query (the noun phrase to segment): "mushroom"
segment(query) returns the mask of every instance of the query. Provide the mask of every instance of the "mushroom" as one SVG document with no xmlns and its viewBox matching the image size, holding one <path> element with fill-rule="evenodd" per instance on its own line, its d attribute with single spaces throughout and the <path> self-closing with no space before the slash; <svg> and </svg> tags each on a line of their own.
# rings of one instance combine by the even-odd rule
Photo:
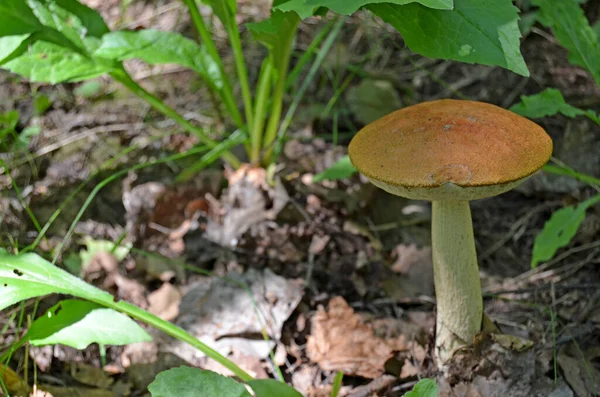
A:
<svg viewBox="0 0 600 397">
<path fill-rule="evenodd" d="M 360 130 L 350 143 L 349 156 L 355 167 L 375 185 L 392 194 L 412 199 L 432 201 L 432 250 L 437 307 L 435 355 L 442 365 L 448 362 L 456 350 L 471 344 L 477 334 L 481 332 L 483 319 L 483 303 L 469 201 L 498 195 L 514 188 L 539 169 L 548 161 L 552 152 L 552 140 L 541 127 L 529 120 L 499 107 L 481 102 L 444 99 L 419 104 L 401 109 L 371 123 Z"/>
</svg>

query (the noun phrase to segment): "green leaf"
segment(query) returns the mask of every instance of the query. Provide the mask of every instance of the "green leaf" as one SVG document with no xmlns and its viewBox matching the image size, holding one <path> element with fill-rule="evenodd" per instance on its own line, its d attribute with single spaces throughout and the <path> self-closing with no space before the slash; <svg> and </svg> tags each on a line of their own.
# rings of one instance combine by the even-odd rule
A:
<svg viewBox="0 0 600 397">
<path fill-rule="evenodd" d="M 371 4 L 367 8 L 397 29 L 402 35 L 407 45 L 412 51 L 428 57 L 454 60 L 462 62 L 501 66 L 524 76 L 530 75 L 519 48 L 521 35 L 518 25 L 518 9 L 513 5 L 511 0 L 454 0 L 454 10 L 438 10 L 425 7 L 420 4 L 409 4 L 402 6 L 390 4 Z"/>
<path fill-rule="evenodd" d="M 86 35 L 89 36 L 99 38 L 110 31 L 100 14 L 99 14 L 94 10 L 82 4 L 76 0 L 52 0 L 59 6 L 69 12 L 78 18 L 86 29 Z"/>
<path fill-rule="evenodd" d="M 91 98 L 97 95 L 102 91 L 102 85 L 99 81 L 93 80 L 85 83 L 77 87 L 72 92 L 77 96 L 85 98 Z"/>
<path fill-rule="evenodd" d="M 533 26 L 534 26 L 538 19 L 537 11 L 533 11 L 531 12 L 523 13 L 520 15 L 520 19 L 518 23 L 520 30 L 523 36 L 527 35 L 531 30 Z"/>
<path fill-rule="evenodd" d="M 195 42 L 177 33 L 167 32 L 150 29 L 135 31 L 118 31 L 109 33 L 103 36 L 101 46 L 95 51 L 94 56 L 119 61 L 136 58 L 150 64 L 178 64 L 196 71 L 209 83 L 218 88 L 223 88 L 223 80 L 218 67 L 202 47 Z"/>
<path fill-rule="evenodd" d="M 0 310 L 23 300 L 54 293 L 68 294 L 100 302 L 113 302 L 113 297 L 108 293 L 86 283 L 80 279 L 53 265 L 38 255 L 31 253 L 15 256 L 0 251 Z"/>
<path fill-rule="evenodd" d="M 243 385 L 230 378 L 225 377 L 210 371 L 200 370 L 202 369 L 182 366 L 159 373 L 155 379 L 148 387 L 152 397 L 228 397 L 252 397 Z"/>
<path fill-rule="evenodd" d="M 74 52 L 69 49 L 59 45 L 42 41 L 37 41 L 25 52 L 19 56 L 5 63 L 2 67 L 20 75 L 24 76 L 33 82 L 46 82 L 54 84 L 61 82 L 71 82 L 80 81 L 99 76 L 105 74 L 113 69 L 112 63 L 98 59 L 93 59 L 79 53 Z"/>
<path fill-rule="evenodd" d="M 30 34 L 22 34 L 24 35 L 19 35 L 0 37 L 0 64 L 21 46 L 30 36 Z"/>
<path fill-rule="evenodd" d="M 329 168 L 313 177 L 313 182 L 317 183 L 326 180 L 337 180 L 347 178 L 351 176 L 357 172 L 357 170 L 352 164 L 350 160 L 349 156 L 346 155 L 339 160 L 333 165 Z"/>
<path fill-rule="evenodd" d="M 302 394 L 293 388 L 289 386 L 284 383 L 277 381 L 273 379 L 260 379 L 258 380 L 253 380 L 248 382 L 248 384 L 256 394 L 256 397 L 302 397 Z"/>
<path fill-rule="evenodd" d="M 35 113 L 35 115 L 42 115 L 52 106 L 52 102 L 49 96 L 48 96 L 44 94 L 36 94 L 33 100 L 33 105 Z"/>
<path fill-rule="evenodd" d="M 453 9 L 453 0 L 290 0 L 276 7 L 278 9 L 282 11 L 294 11 L 303 19 L 312 16 L 317 9 L 321 7 L 325 7 L 330 9 L 335 12 L 347 15 L 350 15 L 362 7 L 370 4 L 387 3 L 398 5 L 404 5 L 412 3 L 419 3 L 426 7 L 449 10 Z"/>
<path fill-rule="evenodd" d="M 521 102 L 512 106 L 510 110 L 525 117 L 534 118 L 540 118 L 555 115 L 560 113 L 568 117 L 573 118 L 579 115 L 583 115 L 585 112 L 566 103 L 562 94 L 559 90 L 552 88 L 548 88 L 540 93 L 532 96 L 521 96 Z"/>
<path fill-rule="evenodd" d="M 397 92 L 396 88 L 390 81 L 384 80 L 363 79 L 358 85 L 350 87 L 346 93 L 346 98 L 350 110 L 354 118 L 361 123 L 366 125 L 402 107 L 402 102 Z"/>
<path fill-rule="evenodd" d="M 44 1 L 29 0 L 29 4 L 32 10 L 40 22 L 46 27 L 59 32 L 73 44 L 78 48 L 83 49 L 83 42 L 82 38 L 85 36 L 85 28 L 81 25 L 76 17 L 52 3 L 48 4 L 53 8 L 51 10 Z"/>
<path fill-rule="evenodd" d="M 96 240 L 86 235 L 83 242 L 85 244 L 87 249 L 80 251 L 81 263 L 81 268 L 85 270 L 96 253 L 104 252 L 112 254 L 118 261 L 122 261 L 129 253 L 132 246 L 130 242 L 125 245 L 117 246 L 113 242 L 106 240 Z"/>
<path fill-rule="evenodd" d="M 281 71 L 287 58 L 291 42 L 294 39 L 297 27 L 300 22 L 300 18 L 295 13 L 289 12 L 283 12 L 278 10 L 274 10 L 269 19 L 256 23 L 248 23 L 247 26 L 255 39 L 263 44 L 269 49 L 274 61 L 274 65 L 277 71 Z"/>
<path fill-rule="evenodd" d="M 568 176 L 578 180 L 589 185 L 594 186 L 600 187 L 600 179 L 577 171 L 565 165 L 557 165 L 547 164 L 542 167 L 543 171 L 558 175 Z"/>
<path fill-rule="evenodd" d="M 540 7 L 539 14 L 539 19 L 541 23 L 548 27 L 552 28 L 557 39 L 569 52 L 569 59 L 573 64 L 581 66 L 587 69 L 592 75 L 598 85 L 600 86 L 600 46 L 598 41 L 598 37 L 590 25 L 581 7 L 577 4 L 575 0 L 563 0 L 559 1 L 551 0 L 533 0 L 534 4 Z"/>
<path fill-rule="evenodd" d="M 438 397 L 438 388 L 434 379 L 423 379 L 414 386 L 413 390 L 409 392 L 404 395 L 406 397 Z"/>
<path fill-rule="evenodd" d="M 15 143 L 17 148 L 27 148 L 29 144 L 32 137 L 37 136 L 41 133 L 41 127 L 37 125 L 35 125 L 24 128 L 19 135 L 19 140 Z"/>
<path fill-rule="evenodd" d="M 597 195 L 575 206 L 566 207 L 554 212 L 550 219 L 546 222 L 542 231 L 537 236 L 534 243 L 533 253 L 530 267 L 535 268 L 539 263 L 547 261 L 553 258 L 558 249 L 568 245 L 576 233 L 585 216 L 586 210 L 590 207 L 600 202 L 600 195 Z"/>
<path fill-rule="evenodd" d="M 40 346 L 58 344 L 69 346 L 78 349 L 84 349 L 92 343 L 96 343 L 108 345 L 121 345 L 152 340 L 151 336 L 140 326 L 129 317 L 112 309 L 105 308 L 95 303 L 79 300 L 63 300 L 51 308 L 42 316 L 34 321 L 24 338 L 35 346 Z"/>
<path fill-rule="evenodd" d="M 21 35 L 36 32 L 43 26 L 35 16 L 32 11 L 23 0 L 2 0 L 0 3 L 0 37 L 6 36 Z"/>
<path fill-rule="evenodd" d="M 234 20 L 237 10 L 236 0 L 202 0 L 202 2 L 210 6 L 215 14 L 221 21 L 225 27 L 229 27 L 236 20 Z"/>
<path fill-rule="evenodd" d="M 530 96 L 521 96 L 521 102 L 512 106 L 510 110 L 525 117 L 532 118 L 539 118 L 561 114 L 571 118 L 582 115 L 587 116 L 595 122 L 600 124 L 600 117 L 592 110 L 585 111 L 570 105 L 566 103 L 562 94 L 559 90 L 552 88 L 548 88 L 540 93 Z"/>
</svg>

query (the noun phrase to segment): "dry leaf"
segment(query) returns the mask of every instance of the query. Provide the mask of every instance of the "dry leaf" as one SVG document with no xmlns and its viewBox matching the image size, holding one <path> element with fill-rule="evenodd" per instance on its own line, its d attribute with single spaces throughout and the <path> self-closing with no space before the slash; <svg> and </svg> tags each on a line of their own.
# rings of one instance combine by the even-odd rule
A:
<svg viewBox="0 0 600 397">
<path fill-rule="evenodd" d="M 563 372 L 564 377 L 566 381 L 579 397 L 592 397 L 598 395 L 596 394 L 600 389 L 600 372 L 588 361 L 581 357 L 576 358 L 569 355 L 567 348 L 562 348 L 559 352 L 557 359 L 558 364 Z"/>
<path fill-rule="evenodd" d="M 170 321 L 176 318 L 179 313 L 179 306 L 181 299 L 181 294 L 176 287 L 169 283 L 163 283 L 163 285 L 158 289 L 149 294 L 148 298 L 149 306 L 149 312 L 156 315 L 164 320 Z"/>
<path fill-rule="evenodd" d="M 498 344 L 506 349 L 521 352 L 530 348 L 533 346 L 533 341 L 513 335 L 492 333 L 491 335 L 491 339 Z"/>
<path fill-rule="evenodd" d="M 342 297 L 335 297 L 329 303 L 329 310 L 320 307 L 312 322 L 312 332 L 308 339 L 307 348 L 308 357 L 314 362 L 318 363 L 321 368 L 328 371 L 341 371 L 348 375 L 375 379 L 383 374 L 386 361 L 392 357 L 394 351 L 403 350 L 407 347 L 403 336 L 391 339 L 383 339 L 375 336 L 373 326 L 363 323 L 362 319 L 348 305 Z"/>
<path fill-rule="evenodd" d="M 297 282 L 278 276 L 268 269 L 261 271 L 252 269 L 243 274 L 233 274 L 225 278 L 214 278 L 210 285 L 202 284 L 192 287 L 182 299 L 180 306 L 180 314 L 176 323 L 223 355 L 228 355 L 235 352 L 241 355 L 265 359 L 281 335 L 281 327 L 301 300 L 301 286 Z M 199 365 L 203 354 L 186 344 L 174 341 L 168 349 L 188 361 Z M 272 340 L 266 341 L 262 338 L 263 327 Z"/>
</svg>

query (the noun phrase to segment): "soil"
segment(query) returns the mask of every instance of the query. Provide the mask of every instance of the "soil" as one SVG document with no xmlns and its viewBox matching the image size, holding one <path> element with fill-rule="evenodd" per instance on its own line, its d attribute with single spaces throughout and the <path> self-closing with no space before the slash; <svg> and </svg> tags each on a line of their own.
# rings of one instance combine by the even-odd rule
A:
<svg viewBox="0 0 600 397">
<path fill-rule="evenodd" d="M 443 97 L 467 98 L 509 107 L 520 98 L 548 87 L 559 88 L 570 105 L 600 110 L 600 91 L 588 73 L 569 64 L 566 52 L 539 26 L 524 39 L 522 50 L 532 76 L 527 79 L 502 69 L 423 58 L 409 52 L 398 34 L 364 12 L 347 19 L 341 38 L 307 92 L 274 175 L 248 165 L 237 171 L 217 163 L 185 182 L 174 182 L 177 175 L 196 160 L 198 156 L 125 172 L 97 192 L 59 256 L 59 265 L 79 271 L 84 279 L 203 336 L 210 323 L 205 314 L 230 309 L 229 333 L 213 335 L 223 352 L 256 377 L 277 377 L 277 366 L 286 381 L 308 396 L 328 396 L 336 370 L 346 372 L 341 396 L 401 396 L 423 377 L 437 377 L 443 396 L 600 396 L 600 208 L 591 208 L 575 239 L 552 260 L 532 270 L 529 264 L 534 241 L 553 211 L 593 196 L 595 190 L 572 180 L 536 175 L 525 186 L 501 196 L 471 203 L 487 315 L 508 339 L 483 333 L 471 349 L 462 353 L 445 377 L 438 371 L 433 354 L 435 306 L 430 255 L 430 205 L 394 197 L 375 188 L 358 175 L 343 180 L 312 183 L 312 178 L 346 153 L 346 144 L 365 121 L 351 112 L 353 98 L 344 94 L 327 115 L 321 112 L 342 80 L 351 79 L 350 89 L 370 80 L 384 81 L 400 107 Z M 37 251 L 51 258 L 93 189 L 119 171 L 191 149 L 196 141 L 106 77 L 97 80 L 98 89 L 90 95 L 77 94 L 82 84 L 31 85 L 3 71 L 0 75 L 0 112 L 19 111 L 19 130 L 36 124 L 42 131 L 29 143 L 28 154 L 0 153 L 0 158 L 12 166 L 0 174 L 0 243 L 14 251 L 35 241 L 37 228 L 23 207 L 24 201 L 42 226 L 63 206 Z M 185 363 L 223 371 L 202 357 L 176 349 L 168 339 L 156 334 L 154 343 L 108 348 L 103 366 L 98 345 L 79 351 L 63 346 L 23 349 L 14 354 L 10 365 L 33 380 L 34 366 L 40 383 L 54 386 L 53 395 L 142 396 L 157 372 Z M 130 62 L 127 66 L 143 85 L 218 137 L 229 129 L 214 109 L 208 94 L 194 75 L 174 67 L 154 68 Z M 595 148 L 600 149 L 600 127 L 590 122 L 561 116 L 537 120 L 555 140 L 560 161 L 600 178 Z M 119 1 L 87 2 L 98 7 L 113 26 L 150 27 L 191 31 L 180 3 L 134 1 L 123 17 Z M 239 291 L 217 284 L 227 277 L 239 277 L 266 297 L 257 303 L 261 310 L 277 312 L 269 326 L 270 344 L 249 342 L 262 342 L 260 319 L 234 314 L 244 304 L 222 303 L 211 291 L 236 297 Z M 3 312 L 0 352 L 14 342 L 18 332 L 14 309 Z M 124 241 L 134 247 L 119 260 L 93 245 L 97 240 Z M 241 3 L 241 22 L 263 18 L 269 11 L 261 1 Z M 324 21 L 314 19 L 303 24 L 297 42 L 298 54 L 308 45 Z M 263 52 L 244 32 L 251 78 L 255 80 Z M 213 300 L 226 305 L 218 309 L 201 309 L 206 323 L 194 324 L 186 307 Z M 51 101 L 48 109 L 38 112 L 33 99 L 45 96 Z M 37 310 L 39 314 L 59 300 L 49 296 Z M 585 12 L 593 19 L 600 7 L 589 3 Z M 227 41 L 217 40 L 228 60 Z M 23 202 L 11 186 L 18 185 Z"/>
</svg>

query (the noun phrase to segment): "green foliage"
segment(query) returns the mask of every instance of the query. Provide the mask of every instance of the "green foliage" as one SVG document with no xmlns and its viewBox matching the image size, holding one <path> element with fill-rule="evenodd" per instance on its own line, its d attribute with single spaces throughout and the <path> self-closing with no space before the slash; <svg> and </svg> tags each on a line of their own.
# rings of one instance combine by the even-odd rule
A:
<svg viewBox="0 0 600 397">
<path fill-rule="evenodd" d="M 92 9 L 82 4 L 77 0 L 53 0 L 56 4 L 71 14 L 77 17 L 83 26 L 85 27 L 87 36 L 99 38 L 110 31 L 108 27 L 100 15 Z"/>
<path fill-rule="evenodd" d="M 93 80 L 85 83 L 75 88 L 73 92 L 76 96 L 86 98 L 90 98 L 94 97 L 100 93 L 102 89 L 102 85 L 97 81 Z"/>
<path fill-rule="evenodd" d="M 10 36 L 0 37 L 0 66 L 3 62 L 3 61 L 16 51 L 17 49 L 21 47 L 24 42 L 30 37 L 30 34 L 24 34 L 22 35 L 14 35 Z"/>
<path fill-rule="evenodd" d="M 196 368 L 182 366 L 177 368 L 171 369 L 158 374 L 155 380 L 148 387 L 152 397 L 194 397 L 198 396 L 215 397 L 252 397 L 243 385 L 230 378 L 218 374 L 213 372 Z M 302 397 L 300 393 L 291 387 L 285 384 L 272 379 L 259 379 L 246 382 L 252 389 L 257 397 Z"/>
<path fill-rule="evenodd" d="M 0 4 L 0 37 L 28 34 L 36 32 L 42 28 L 42 24 L 38 20 L 32 11 L 23 0 L 3 0 Z"/>
<path fill-rule="evenodd" d="M 277 381 L 273 379 L 260 379 L 258 380 L 254 380 L 247 382 L 248 384 L 256 394 L 256 397 L 271 397 L 275 396 L 282 397 L 302 397 L 302 395 L 297 391 L 284 383 Z"/>
<path fill-rule="evenodd" d="M 422 379 L 414 386 L 413 390 L 409 392 L 404 395 L 406 397 L 438 397 L 438 388 L 434 379 Z"/>
<path fill-rule="evenodd" d="M 150 335 L 134 321 L 128 317 L 112 309 L 105 308 L 95 303 L 78 300 L 63 300 L 51 308 L 42 316 L 34 321 L 23 339 L 36 346 L 56 344 L 61 344 L 78 349 L 85 349 L 90 343 L 98 343 L 108 345 L 120 345 L 151 340 Z"/>
<path fill-rule="evenodd" d="M 202 78 L 214 88 L 223 88 L 223 77 L 212 59 L 206 52 L 205 48 L 177 33 L 167 32 L 151 29 L 145 29 L 137 31 L 118 31 L 109 33 L 103 36 L 100 47 L 95 51 L 94 56 L 119 61 L 136 58 L 152 65 L 157 64 L 178 64 L 193 70 L 199 74 Z"/>
<path fill-rule="evenodd" d="M 107 240 L 95 240 L 88 236 L 84 237 L 84 244 L 86 245 L 86 249 L 80 251 L 81 265 L 82 269 L 86 269 L 90 263 L 95 254 L 102 252 L 111 253 L 118 261 L 122 261 L 130 252 L 132 244 L 128 243 L 124 245 L 115 245 L 115 243 Z"/>
<path fill-rule="evenodd" d="M 399 5 L 404 5 L 412 3 L 419 3 L 427 7 L 439 9 L 451 10 L 453 7 L 453 0 L 290 0 L 276 7 L 277 8 L 284 11 L 294 11 L 303 19 L 312 16 L 319 7 L 325 7 L 330 9 L 335 12 L 347 15 L 350 15 L 365 5 L 381 3 L 387 3 Z"/>
<path fill-rule="evenodd" d="M 80 279 L 55 266 L 36 254 L 26 254 L 15 256 L 0 252 L 0 310 L 23 300 L 54 293 L 68 294 L 100 302 L 112 302 L 113 298 L 110 294 L 86 283 Z"/>
<path fill-rule="evenodd" d="M 512 106 L 510 110 L 525 117 L 532 118 L 540 118 L 560 114 L 572 118 L 582 115 L 588 117 L 595 122 L 600 124 L 600 118 L 597 113 L 592 110 L 583 110 L 567 104 L 562 94 L 559 90 L 552 88 L 548 88 L 540 93 L 532 96 L 521 96 L 521 102 Z"/>
<path fill-rule="evenodd" d="M 237 7 L 236 0 L 203 0 L 201 1 L 210 6 L 215 14 L 220 19 L 224 26 L 229 27 L 233 23 L 235 23 L 235 16 L 237 11 Z"/>
<path fill-rule="evenodd" d="M 10 0 L 0 7 L 10 7 L 5 13 L 0 13 L 0 43 L 3 48 L 0 52 L 0 63 L 2 67 L 36 82 L 45 82 L 54 83 L 84 80 L 110 72 L 115 67 L 114 63 L 106 60 L 92 58 L 89 52 L 97 46 L 98 37 L 86 36 L 90 31 L 95 34 L 99 34 L 106 28 L 91 16 L 96 13 L 83 5 L 75 6 L 73 0 L 49 1 L 31 0 L 28 8 L 25 2 L 17 0 Z M 20 25 L 15 25 L 12 15 L 17 11 L 23 14 L 19 17 Z"/>
<path fill-rule="evenodd" d="M 553 29 L 555 35 L 558 40 L 569 52 L 569 60 L 574 64 L 586 68 L 592 75 L 598 85 L 600 86 L 600 47 L 596 33 L 591 27 L 583 11 L 575 0 L 563 0 L 559 1 L 549 0 L 532 0 L 532 3 L 540 7 L 539 14 L 539 19 L 542 24 Z"/>
<path fill-rule="evenodd" d="M 265 45 L 270 51 L 270 55 L 273 59 L 277 69 L 281 70 L 291 47 L 291 43 L 295 37 L 296 29 L 301 19 L 294 13 L 274 10 L 270 18 L 261 22 L 255 23 L 249 23 L 245 25 L 250 31 L 255 39 Z"/>
<path fill-rule="evenodd" d="M 546 223 L 541 233 L 536 236 L 531 263 L 533 269 L 540 263 L 551 259 L 559 249 L 569 244 L 585 217 L 586 210 L 590 207 L 600 202 L 600 195 L 597 195 L 575 206 L 566 207 L 556 211 Z"/>
<path fill-rule="evenodd" d="M 317 183 L 326 180 L 336 180 L 348 178 L 357 172 L 357 170 L 352 164 L 350 160 L 349 156 L 346 155 L 339 160 L 329 168 L 313 177 L 313 182 Z"/>
<path fill-rule="evenodd" d="M 454 10 L 438 10 L 425 7 L 419 4 L 410 4 L 403 6 L 388 4 L 370 4 L 367 8 L 397 29 L 402 35 L 408 47 L 414 52 L 433 58 L 450 59 L 462 62 L 501 66 L 521 75 L 529 77 L 529 72 L 519 49 L 521 35 L 518 25 L 518 9 L 512 5 L 512 0 L 454 0 Z"/>
<path fill-rule="evenodd" d="M 232 47 L 237 77 L 243 100 L 245 120 L 237 106 L 233 87 L 214 42 L 194 0 L 184 0 L 203 45 L 175 33 L 152 30 L 111 32 L 98 13 L 74 0 L 5 0 L 0 7 L 0 66 L 34 81 L 55 83 L 86 80 L 104 74 L 109 74 L 141 98 L 194 134 L 212 149 L 218 144 L 134 81 L 123 68 L 122 61 L 134 58 L 153 64 L 174 63 L 191 69 L 198 73 L 221 101 L 235 125 L 249 135 L 246 144 L 251 162 L 268 165 L 277 153 L 279 144 L 290 123 L 290 118 L 305 90 L 300 90 L 285 118 L 281 117 L 291 51 L 300 19 L 296 13 L 305 17 L 317 10 L 330 10 L 348 15 L 365 6 L 401 31 L 409 47 L 425 56 L 502 66 L 524 75 L 528 73 L 520 53 L 517 9 L 507 0 L 484 0 L 484 7 L 476 0 L 308 0 L 275 1 L 271 17 L 265 21 L 247 25 L 254 38 L 267 46 L 269 52 L 262 66 L 254 98 L 251 93 L 236 18 L 237 8 L 235 0 L 205 0 L 225 27 Z M 236 167 L 240 161 L 228 151 L 221 156 Z"/>
<path fill-rule="evenodd" d="M 156 378 L 148 387 L 152 397 L 195 397 L 202 396 L 211 397 L 215 396 L 224 397 L 252 397 L 243 385 L 230 378 L 225 377 L 210 371 L 200 370 L 202 369 L 182 366 L 159 373 Z"/>
<path fill-rule="evenodd" d="M 46 82 L 54 84 L 61 82 L 73 81 L 72 82 L 85 80 L 99 76 L 111 71 L 113 68 L 112 64 L 92 59 L 85 55 L 73 51 L 65 47 L 56 44 L 43 41 L 36 41 L 29 49 L 20 56 L 4 64 L 3 67 L 14 73 L 24 76 L 33 82 Z"/>
</svg>

